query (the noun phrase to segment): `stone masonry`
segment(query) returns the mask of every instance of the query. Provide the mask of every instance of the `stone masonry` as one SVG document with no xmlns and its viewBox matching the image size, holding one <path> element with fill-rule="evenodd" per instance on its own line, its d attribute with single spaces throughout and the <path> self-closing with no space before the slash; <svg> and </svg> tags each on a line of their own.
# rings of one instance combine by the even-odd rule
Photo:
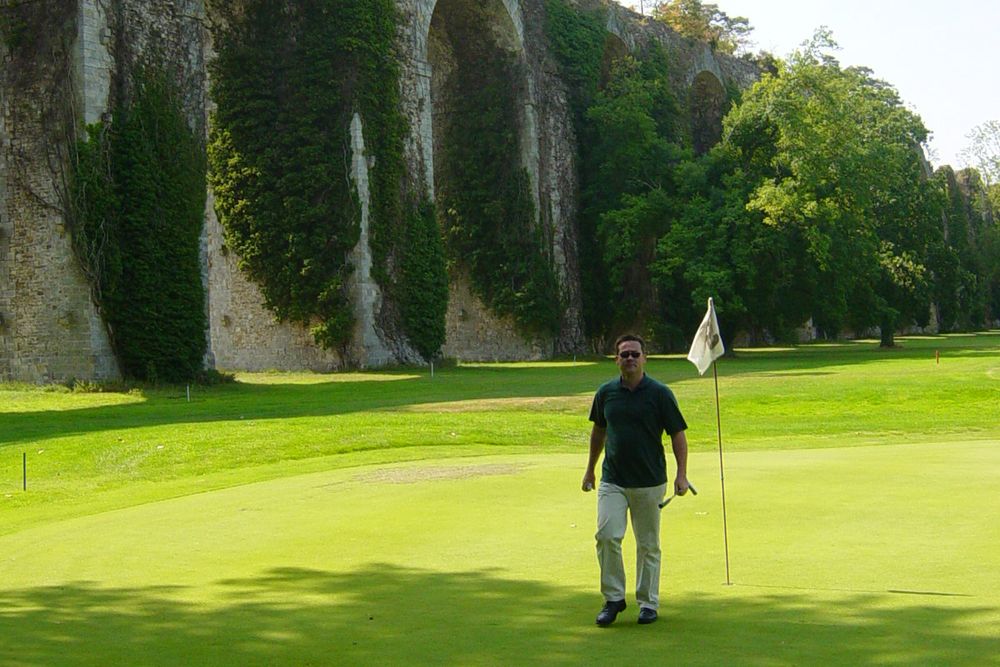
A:
<svg viewBox="0 0 1000 667">
<path fill-rule="evenodd" d="M 0 380 L 61 381 L 70 378 L 111 378 L 119 374 L 106 332 L 73 253 L 59 196 L 63 182 L 57 157 L 65 153 L 23 104 L 27 95 L 43 106 L 52 89 L 69 89 L 77 117 L 90 124 L 102 118 L 110 106 L 112 73 L 119 65 L 115 44 L 127 43 L 133 55 L 157 47 L 185 83 L 186 106 L 193 127 L 204 132 L 211 103 L 207 98 L 207 62 L 213 55 L 204 25 L 204 0 L 76 0 L 70 65 L 61 79 L 40 63 L 34 79 L 14 75 L 10 53 L 5 53 L 0 99 Z M 518 59 L 525 79 L 515 83 L 521 115 L 521 162 L 530 175 L 540 228 L 550 243 L 565 306 L 560 334 L 552 340 L 525 340 L 510 322 L 491 313 L 472 292 L 466 276 L 452 275 L 443 354 L 463 360 L 539 359 L 583 350 L 579 265 L 575 229 L 577 194 L 574 133 L 569 116 L 566 90 L 544 40 L 544 0 L 448 0 L 488 4 L 496 22 L 491 37 Z M 206 365 L 226 370 L 307 369 L 322 371 L 418 362 L 419 357 L 393 325 L 396 319 L 371 275 L 371 252 L 367 242 L 367 176 L 372 158 L 364 150 L 364 119 L 356 116 L 352 125 L 352 174 L 363 203 L 362 234 L 351 259 L 355 272 L 351 286 L 357 324 L 351 345 L 335 353 L 315 345 L 306 326 L 277 322 L 264 305 L 259 289 L 240 271 L 238 258 L 228 250 L 209 195 L 202 248 L 208 320 Z M 403 18 L 400 34 L 402 100 L 412 130 L 405 146 L 410 181 L 434 195 L 435 64 L 429 50 L 434 17 L 444 0 L 396 0 Z M 609 5 L 607 28 L 625 50 L 634 50 L 651 40 L 661 41 L 677 61 L 675 86 L 683 98 L 697 76 L 709 74 L 723 85 L 745 87 L 757 74 L 746 62 L 716 56 L 705 45 L 693 43 L 617 5 Z M 591 6 L 604 0 L 577 0 L 577 4 Z"/>
<path fill-rule="evenodd" d="M 46 45 L 53 60 L 38 67 L 34 77 L 28 76 L 24 62 L 10 49 L 4 54 L 0 111 L 0 380 L 55 381 L 69 378 L 100 379 L 115 377 L 118 372 L 104 326 L 91 299 L 89 287 L 73 253 L 65 218 L 65 137 L 59 133 L 61 104 L 78 96 L 85 98 L 91 75 L 103 66 L 89 67 L 86 63 L 106 63 L 106 55 L 100 47 L 101 19 L 99 13 L 80 6 L 78 14 L 54 15 L 65 34 L 76 35 L 72 42 L 50 34 Z"/>
</svg>

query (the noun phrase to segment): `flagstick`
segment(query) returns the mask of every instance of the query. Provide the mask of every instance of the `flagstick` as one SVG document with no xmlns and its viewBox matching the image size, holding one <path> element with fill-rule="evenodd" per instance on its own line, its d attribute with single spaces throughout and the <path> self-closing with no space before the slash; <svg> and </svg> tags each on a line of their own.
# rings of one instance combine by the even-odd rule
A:
<svg viewBox="0 0 1000 667">
<path fill-rule="evenodd" d="M 718 385 L 717 362 L 712 364 L 715 387 L 716 406 L 717 416 L 717 428 L 719 448 L 720 470 L 720 476 L 722 496 L 722 504 L 724 528 L 724 538 L 726 571 L 726 586 L 731 585 L 730 574 L 727 521 L 725 493 L 723 457 L 721 429 L 721 422 Z"/>
</svg>

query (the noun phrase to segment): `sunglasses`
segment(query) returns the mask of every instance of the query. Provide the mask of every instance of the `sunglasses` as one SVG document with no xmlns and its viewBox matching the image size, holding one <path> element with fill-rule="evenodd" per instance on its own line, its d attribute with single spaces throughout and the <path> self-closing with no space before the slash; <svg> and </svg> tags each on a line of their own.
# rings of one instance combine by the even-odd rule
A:
<svg viewBox="0 0 1000 667">
<path fill-rule="evenodd" d="M 640 358 L 643 352 L 637 351 L 622 351 L 618 354 L 620 358 L 625 359 L 631 358 L 636 359 Z"/>
</svg>

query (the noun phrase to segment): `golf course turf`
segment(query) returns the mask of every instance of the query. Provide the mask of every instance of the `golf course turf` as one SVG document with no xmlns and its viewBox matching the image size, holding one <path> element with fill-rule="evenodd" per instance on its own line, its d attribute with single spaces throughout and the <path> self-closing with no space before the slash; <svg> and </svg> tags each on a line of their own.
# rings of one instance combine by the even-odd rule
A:
<svg viewBox="0 0 1000 667">
<path fill-rule="evenodd" d="M 653 358 L 646 371 L 673 386 L 689 423 L 690 475 L 700 495 L 677 498 L 663 510 L 664 565 L 659 622 L 639 627 L 634 599 L 609 629 L 593 625 L 601 605 L 593 540 L 596 496 L 578 489 L 586 457 L 589 401 L 598 383 L 616 373 L 610 359 L 524 364 L 462 364 L 456 367 L 338 375 L 246 374 L 235 384 L 187 388 L 157 388 L 127 393 L 80 393 L 0 385 L 0 665 L 265 664 L 717 664 L 721 665 L 1000 664 L 1000 505 L 996 501 L 1000 463 L 1000 331 L 973 335 L 900 338 L 900 348 L 880 351 L 875 340 L 740 351 L 719 361 L 731 586 L 726 581 L 713 381 L 679 356 Z M 27 491 L 23 491 L 23 454 L 27 455 Z M 635 561 L 629 534 L 625 562 Z"/>
</svg>

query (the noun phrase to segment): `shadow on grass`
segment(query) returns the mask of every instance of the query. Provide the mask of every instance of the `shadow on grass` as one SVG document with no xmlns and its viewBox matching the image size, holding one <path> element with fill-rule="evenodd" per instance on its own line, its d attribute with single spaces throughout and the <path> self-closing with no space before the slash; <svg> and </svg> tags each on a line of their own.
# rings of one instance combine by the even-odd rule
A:
<svg viewBox="0 0 1000 667">
<path fill-rule="evenodd" d="M 543 398 L 592 393 L 600 383 L 617 375 L 617 368 L 610 361 L 569 366 L 466 365 L 439 370 L 432 380 L 426 370 L 374 372 L 371 377 L 389 381 L 343 381 L 333 376 L 332 381 L 309 384 L 263 384 L 241 383 L 194 389 L 194 401 L 172 400 L 185 397 L 183 387 L 179 392 L 151 391 L 147 402 L 60 411 L 0 412 L 0 446 L 52 437 L 169 424 L 189 424 L 244 419 L 275 419 L 328 416 L 432 403 L 507 398 Z M 1000 331 L 977 334 L 903 339 L 901 348 L 882 350 L 871 340 L 800 346 L 788 349 L 747 351 L 720 362 L 719 376 L 803 377 L 833 374 L 824 368 L 877 363 L 890 359 L 922 359 L 934 364 L 935 352 L 941 349 L 944 359 L 1000 354 Z M 646 370 L 654 377 L 669 384 L 695 377 L 692 365 L 681 356 L 651 358 Z"/>
<path fill-rule="evenodd" d="M 183 587 L 105 588 L 86 583 L 0 592 L 0 664 L 36 665 L 181 664 L 241 665 L 504 664 L 583 664 L 681 661 L 686 664 L 982 664 L 995 658 L 996 639 L 990 638 L 986 624 L 995 621 L 998 609 L 969 604 L 959 607 L 921 598 L 905 605 L 885 606 L 888 596 L 873 594 L 843 594 L 831 602 L 805 592 L 748 596 L 723 589 L 719 594 L 674 596 L 661 607 L 661 622 L 651 626 L 636 626 L 633 603 L 612 628 L 598 629 L 592 623 L 600 602 L 596 593 L 571 591 L 540 582 L 509 579 L 496 570 L 443 573 L 372 564 L 347 574 L 292 568 L 272 570 L 256 578 L 221 581 L 212 588 L 220 603 L 206 606 L 185 601 Z"/>
</svg>

